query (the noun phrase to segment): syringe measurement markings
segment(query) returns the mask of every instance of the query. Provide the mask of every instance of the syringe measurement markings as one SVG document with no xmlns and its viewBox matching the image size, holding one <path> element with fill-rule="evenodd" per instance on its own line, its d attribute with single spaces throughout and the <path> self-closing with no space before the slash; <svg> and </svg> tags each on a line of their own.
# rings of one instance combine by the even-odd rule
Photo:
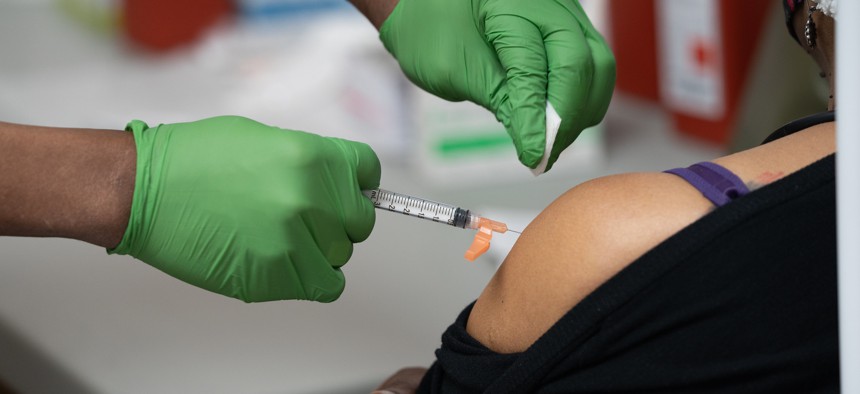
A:
<svg viewBox="0 0 860 394">
<path fill-rule="evenodd" d="M 375 197 L 375 205 L 380 206 L 383 201 L 387 203 L 388 210 L 395 212 L 399 212 L 407 215 L 416 216 L 438 222 L 445 222 L 452 225 L 455 219 L 455 208 L 447 205 L 387 191 L 379 190 Z M 429 215 L 432 211 L 432 216 Z"/>
<path fill-rule="evenodd" d="M 413 213 L 412 212 L 409 207 L 415 208 L 416 204 L 416 199 L 415 199 L 411 197 L 404 197 L 404 204 L 403 213 L 408 215 Z"/>
<path fill-rule="evenodd" d="M 391 201 L 392 199 L 392 193 L 385 191 L 380 191 L 378 200 L 385 201 Z"/>
<path fill-rule="evenodd" d="M 395 204 L 397 204 L 398 196 L 395 194 L 390 192 L 386 192 L 384 193 L 380 193 L 380 199 L 388 202 L 388 208 L 391 212 L 396 210 L 396 208 Z"/>
<path fill-rule="evenodd" d="M 382 206 L 382 202 L 387 202 L 387 210 L 394 212 L 399 212 L 409 216 L 413 216 L 446 224 L 463 228 L 474 220 L 475 215 L 466 210 L 445 204 L 387 191 L 378 188 L 377 190 L 371 191 L 369 197 L 377 208 L 386 209 L 386 207 Z M 462 220 L 459 225 L 457 224 L 458 214 L 464 215 L 458 218 Z M 521 232 L 509 229 L 510 232 L 521 234 Z M 428 215 L 432 212 L 434 216 Z M 410 207 L 415 209 L 409 210 Z"/>
</svg>

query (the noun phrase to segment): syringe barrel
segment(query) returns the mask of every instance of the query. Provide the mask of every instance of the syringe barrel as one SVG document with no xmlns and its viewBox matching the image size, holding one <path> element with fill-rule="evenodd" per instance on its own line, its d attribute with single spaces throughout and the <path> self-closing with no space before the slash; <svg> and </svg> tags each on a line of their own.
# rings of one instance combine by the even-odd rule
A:
<svg viewBox="0 0 860 394">
<path fill-rule="evenodd" d="M 457 227 L 464 228 L 469 228 L 470 223 L 474 221 L 475 215 L 471 214 L 470 211 L 454 206 L 429 200 L 419 198 L 382 189 L 362 191 L 373 203 L 376 208 L 400 213 L 411 216 L 446 224 Z"/>
</svg>

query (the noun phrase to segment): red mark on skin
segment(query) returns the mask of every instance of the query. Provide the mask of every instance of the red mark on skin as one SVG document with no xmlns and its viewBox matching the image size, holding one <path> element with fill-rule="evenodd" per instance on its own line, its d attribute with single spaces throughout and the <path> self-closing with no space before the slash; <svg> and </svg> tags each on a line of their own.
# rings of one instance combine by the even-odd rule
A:
<svg viewBox="0 0 860 394">
<path fill-rule="evenodd" d="M 775 172 L 766 171 L 760 175 L 755 179 L 756 182 L 763 185 L 771 183 L 783 177 L 785 173 L 781 171 Z"/>
</svg>

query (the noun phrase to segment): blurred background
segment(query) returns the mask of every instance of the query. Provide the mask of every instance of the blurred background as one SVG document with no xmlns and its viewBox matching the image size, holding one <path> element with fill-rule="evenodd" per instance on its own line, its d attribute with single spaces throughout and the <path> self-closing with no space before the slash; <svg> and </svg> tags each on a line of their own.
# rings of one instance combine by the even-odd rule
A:
<svg viewBox="0 0 860 394">
<path fill-rule="evenodd" d="M 379 153 L 383 168 L 382 187 L 471 209 L 520 229 L 562 192 L 588 179 L 617 172 L 654 171 L 684 166 L 758 144 L 768 133 L 789 120 L 825 109 L 825 89 L 816 68 L 786 33 L 778 0 L 616 0 L 581 0 L 591 19 L 611 42 L 618 61 L 617 89 L 604 123 L 583 133 L 549 173 L 536 179 L 519 162 L 505 132 L 490 113 L 470 103 L 449 103 L 412 87 L 379 42 L 374 27 L 344 0 L 0 0 L 0 119 L 9 122 L 56 126 L 120 129 L 133 118 L 153 124 L 179 122 L 226 114 L 247 116 L 267 124 L 367 142 Z M 489 253 L 471 264 L 462 259 L 474 233 L 380 211 L 372 236 L 359 246 L 345 269 L 348 288 L 336 303 L 283 302 L 247 304 L 191 287 L 131 258 L 112 256 L 91 245 L 63 239 L 0 238 L 0 392 L 193 393 L 365 393 L 402 366 L 430 364 L 442 333 L 463 307 L 475 299 L 517 238 L 512 235 L 496 236 Z"/>
</svg>

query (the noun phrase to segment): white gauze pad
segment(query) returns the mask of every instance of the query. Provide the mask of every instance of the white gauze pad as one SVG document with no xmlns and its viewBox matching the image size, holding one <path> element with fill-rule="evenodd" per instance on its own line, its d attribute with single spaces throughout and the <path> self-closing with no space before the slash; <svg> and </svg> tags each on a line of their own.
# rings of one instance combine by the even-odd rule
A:
<svg viewBox="0 0 860 394">
<path fill-rule="evenodd" d="M 542 175 L 546 170 L 551 152 L 562 120 L 548 100 L 546 106 L 546 131 L 545 135 L 546 139 L 545 151 L 541 160 L 537 167 L 531 170 L 534 176 Z"/>
</svg>

